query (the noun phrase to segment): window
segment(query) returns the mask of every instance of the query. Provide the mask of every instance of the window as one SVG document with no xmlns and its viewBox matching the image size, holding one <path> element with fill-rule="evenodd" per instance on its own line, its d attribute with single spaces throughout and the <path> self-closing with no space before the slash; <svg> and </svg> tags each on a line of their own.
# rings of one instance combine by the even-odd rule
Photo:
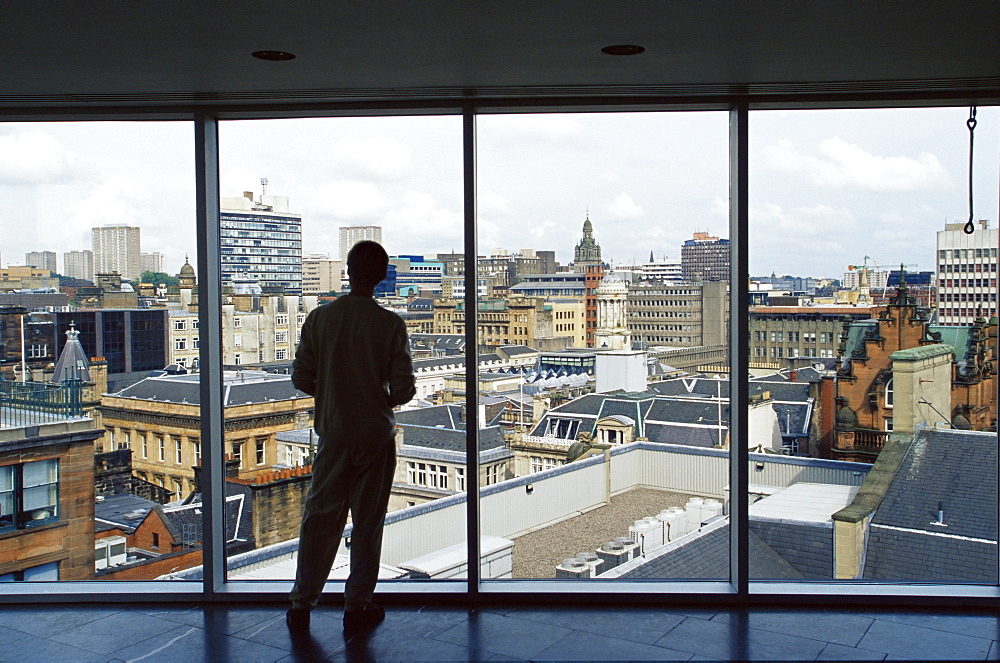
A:
<svg viewBox="0 0 1000 663">
<path fill-rule="evenodd" d="M 234 347 L 241 347 L 242 345 L 242 334 L 234 334 L 233 337 L 233 343 Z"/>
<path fill-rule="evenodd" d="M 235 354 L 234 355 L 234 362 L 232 362 L 236 365 L 240 365 L 241 363 L 241 354 L 237 353 Z"/>
<path fill-rule="evenodd" d="M 192 350 L 196 350 L 200 349 L 200 345 L 199 341 L 200 337 L 194 336 L 196 337 L 192 337 Z"/>
<path fill-rule="evenodd" d="M 237 460 L 238 467 L 243 469 L 243 460 L 242 447 L 245 442 L 241 441 L 239 442 L 234 442 L 232 445 L 232 452 L 233 458 Z"/>
<path fill-rule="evenodd" d="M 195 330 L 199 329 L 199 320 L 194 318 L 191 322 L 191 330 Z"/>
<path fill-rule="evenodd" d="M 233 327 L 236 328 L 241 328 L 242 326 L 242 318 L 238 316 L 237 316 L 233 318 Z"/>
<path fill-rule="evenodd" d="M 889 432 L 893 431 L 893 417 L 886 417 L 884 420 L 884 430 Z"/>
<path fill-rule="evenodd" d="M 141 441 L 141 455 L 143 459 L 148 458 L 148 439 L 146 433 L 140 433 Z"/>
<path fill-rule="evenodd" d="M 186 330 L 187 328 L 187 321 L 184 319 L 175 319 L 172 326 L 173 330 L 177 331 Z"/>
<path fill-rule="evenodd" d="M 461 467 L 455 467 L 455 487 L 456 491 L 461 492 L 466 492 L 465 468 Z"/>
<path fill-rule="evenodd" d="M 157 436 L 156 439 L 158 447 L 158 460 L 163 463 L 165 459 L 165 440 L 161 437 Z"/>
<path fill-rule="evenodd" d="M 278 361 L 287 360 L 288 356 L 288 350 L 284 348 L 277 348 L 275 351 L 275 360 Z"/>
<path fill-rule="evenodd" d="M 893 388 L 893 378 L 891 378 L 886 382 L 885 389 L 885 408 L 892 408 L 893 406 L 894 393 Z"/>
<path fill-rule="evenodd" d="M 182 443 L 179 438 L 175 438 L 175 461 L 178 465 L 182 464 Z"/>
<path fill-rule="evenodd" d="M 159 534 L 153 531 L 152 536 L 152 541 L 151 546 L 153 550 L 159 550 Z"/>
<path fill-rule="evenodd" d="M 27 358 L 43 358 L 48 356 L 48 344 L 29 344 L 27 351 Z"/>
<path fill-rule="evenodd" d="M 300 326 L 305 323 L 304 322 L 306 317 L 305 314 L 297 314 L 296 319 L 296 324 Z"/>
<path fill-rule="evenodd" d="M 288 342 L 288 331 L 275 331 L 275 343 L 280 344 L 284 344 Z"/>
<path fill-rule="evenodd" d="M 56 520 L 59 516 L 58 503 L 58 482 L 59 460 L 52 459 L 0 467 L 0 530 L 28 528 Z"/>
<path fill-rule="evenodd" d="M 176 338 L 174 341 L 174 350 L 187 350 L 187 338 Z"/>
<path fill-rule="evenodd" d="M 256 464 L 261 465 L 265 464 L 265 452 L 266 438 L 256 438 L 255 443 Z"/>
<path fill-rule="evenodd" d="M 275 326 L 288 326 L 288 314 L 277 314 L 275 318 Z"/>
<path fill-rule="evenodd" d="M 193 453 L 194 460 L 196 465 L 201 465 L 201 452 L 200 443 L 198 439 L 192 439 L 191 441 Z"/>
</svg>

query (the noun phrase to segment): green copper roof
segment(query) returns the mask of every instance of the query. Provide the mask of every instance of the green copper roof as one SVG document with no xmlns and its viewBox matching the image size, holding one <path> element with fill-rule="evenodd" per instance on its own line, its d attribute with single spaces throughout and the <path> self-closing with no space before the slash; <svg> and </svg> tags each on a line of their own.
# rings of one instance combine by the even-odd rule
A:
<svg viewBox="0 0 1000 663">
<path fill-rule="evenodd" d="M 926 345 L 894 352 L 890 355 L 890 359 L 894 361 L 899 360 L 914 360 L 931 358 L 936 356 L 945 355 L 952 355 L 953 349 L 951 345 L 944 343 L 939 344 Z"/>
<path fill-rule="evenodd" d="M 952 326 L 930 325 L 928 329 L 931 332 L 936 332 L 940 334 L 941 343 L 949 345 L 953 350 L 957 361 L 967 360 L 971 337 L 971 327 L 967 326 Z"/>
</svg>

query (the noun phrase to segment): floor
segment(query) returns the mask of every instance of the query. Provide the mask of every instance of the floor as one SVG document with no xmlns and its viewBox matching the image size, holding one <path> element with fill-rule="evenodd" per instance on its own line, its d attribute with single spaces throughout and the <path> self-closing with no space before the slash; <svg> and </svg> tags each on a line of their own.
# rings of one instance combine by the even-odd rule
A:
<svg viewBox="0 0 1000 663">
<path fill-rule="evenodd" d="M 0 661 L 187 661 L 426 660 L 823 660 L 1000 659 L 1000 618 L 994 611 L 886 611 L 753 609 L 748 611 L 664 608 L 608 608 L 524 607 L 491 608 L 470 612 L 463 608 L 389 607 L 386 621 L 368 637 L 343 641 L 340 609 L 320 607 L 313 614 L 311 637 L 292 641 L 284 623 L 283 605 L 232 605 L 206 608 L 196 605 L 106 605 L 2 606 L 0 616 Z"/>
</svg>

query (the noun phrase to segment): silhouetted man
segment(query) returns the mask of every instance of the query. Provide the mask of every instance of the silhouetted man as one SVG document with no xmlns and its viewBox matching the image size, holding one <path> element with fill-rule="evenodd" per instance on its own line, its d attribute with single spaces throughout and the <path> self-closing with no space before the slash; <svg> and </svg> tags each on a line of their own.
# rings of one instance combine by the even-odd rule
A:
<svg viewBox="0 0 1000 663">
<path fill-rule="evenodd" d="M 344 625 L 346 635 L 370 630 L 384 619 L 384 610 L 371 601 L 379 572 L 383 525 L 395 468 L 394 406 L 409 402 L 416 392 L 404 321 L 399 316 L 381 307 L 374 299 L 374 289 L 387 275 L 388 257 L 382 245 L 364 240 L 350 250 L 347 261 L 351 293 L 316 309 L 306 318 L 294 362 L 292 380 L 297 388 L 315 397 L 315 428 L 320 439 L 313 465 L 312 482 L 301 524 L 296 577 L 286 621 L 293 633 L 308 630 L 310 610 L 317 604 L 342 538 L 349 509 L 352 519 L 350 575 L 346 583 Z"/>
</svg>

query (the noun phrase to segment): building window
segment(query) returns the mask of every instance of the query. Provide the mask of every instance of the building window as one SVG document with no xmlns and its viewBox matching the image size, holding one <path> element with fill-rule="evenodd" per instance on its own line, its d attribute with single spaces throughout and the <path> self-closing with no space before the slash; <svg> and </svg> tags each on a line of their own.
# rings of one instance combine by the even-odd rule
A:
<svg viewBox="0 0 1000 663">
<path fill-rule="evenodd" d="M 31 359 L 34 358 L 43 358 L 48 356 L 48 344 L 29 344 L 27 351 L 27 358 Z"/>
<path fill-rule="evenodd" d="M 187 338 L 176 338 L 174 341 L 174 350 L 187 350 Z"/>
<path fill-rule="evenodd" d="M 191 322 L 191 329 L 196 331 L 199 327 L 199 323 L 198 319 L 193 319 Z"/>
<path fill-rule="evenodd" d="M 282 344 L 287 343 L 288 339 L 288 331 L 275 331 L 275 343 Z"/>
<path fill-rule="evenodd" d="M 0 531 L 10 529 L 23 529 L 58 520 L 58 474 L 59 460 L 53 459 L 0 467 Z"/>
<path fill-rule="evenodd" d="M 241 328 L 242 326 L 242 318 L 240 317 L 234 317 L 233 320 L 233 327 L 236 328 Z"/>
<path fill-rule="evenodd" d="M 242 334 L 234 334 L 233 337 L 233 343 L 234 347 L 241 347 L 242 345 Z"/>
<path fill-rule="evenodd" d="M 885 408 L 892 408 L 893 406 L 894 395 L 893 386 L 893 378 L 890 378 L 887 382 L 885 386 Z"/>
<path fill-rule="evenodd" d="M 238 352 L 234 356 L 234 364 L 236 365 L 240 365 L 241 363 L 241 356 Z"/>
<path fill-rule="evenodd" d="M 455 467 L 455 487 L 456 491 L 461 492 L 466 492 L 465 468 L 459 467 Z"/>
<path fill-rule="evenodd" d="M 124 449 L 131 449 L 131 438 L 130 431 L 126 430 L 123 430 L 123 440 L 119 447 L 119 448 Z"/>
<path fill-rule="evenodd" d="M 197 337 L 192 337 L 192 349 L 196 350 L 200 349 L 200 342 L 199 344 L 200 337 L 195 336 Z"/>
<path fill-rule="evenodd" d="M 266 438 L 256 438 L 255 443 L 256 464 L 261 465 L 265 464 L 265 452 Z"/>
<path fill-rule="evenodd" d="M 175 438 L 175 460 L 178 465 L 182 464 L 182 443 L 179 438 Z"/>
<path fill-rule="evenodd" d="M 296 325 L 300 325 L 304 324 L 305 318 L 305 314 L 298 314 L 296 317 Z"/>
<path fill-rule="evenodd" d="M 153 550 L 159 550 L 159 534 L 153 531 L 152 536 L 152 541 L 151 546 Z"/>
<path fill-rule="evenodd" d="M 243 458 L 242 449 L 243 441 L 239 442 L 234 442 L 232 445 L 232 453 L 233 457 L 237 462 L 239 468 L 243 468 Z"/>
<path fill-rule="evenodd" d="M 886 417 L 884 420 L 884 430 L 889 432 L 893 432 L 893 417 Z"/>
<path fill-rule="evenodd" d="M 193 454 L 195 464 L 200 466 L 201 462 L 201 455 L 200 442 L 196 439 L 191 439 Z"/>
<path fill-rule="evenodd" d="M 141 440 L 141 454 L 143 459 L 148 458 L 148 439 L 146 435 L 140 432 Z"/>
<path fill-rule="evenodd" d="M 187 321 L 184 319 L 175 319 L 172 326 L 173 330 L 179 331 L 187 329 Z"/>
<path fill-rule="evenodd" d="M 278 361 L 287 360 L 288 356 L 288 352 L 287 349 L 281 348 L 277 348 L 275 351 L 275 360 Z"/>
<path fill-rule="evenodd" d="M 161 437 L 157 437 L 158 453 L 158 459 L 161 463 L 165 461 L 165 440 Z"/>
<path fill-rule="evenodd" d="M 275 318 L 275 322 L 276 326 L 288 326 L 288 318 L 287 314 L 278 314 Z"/>
</svg>

